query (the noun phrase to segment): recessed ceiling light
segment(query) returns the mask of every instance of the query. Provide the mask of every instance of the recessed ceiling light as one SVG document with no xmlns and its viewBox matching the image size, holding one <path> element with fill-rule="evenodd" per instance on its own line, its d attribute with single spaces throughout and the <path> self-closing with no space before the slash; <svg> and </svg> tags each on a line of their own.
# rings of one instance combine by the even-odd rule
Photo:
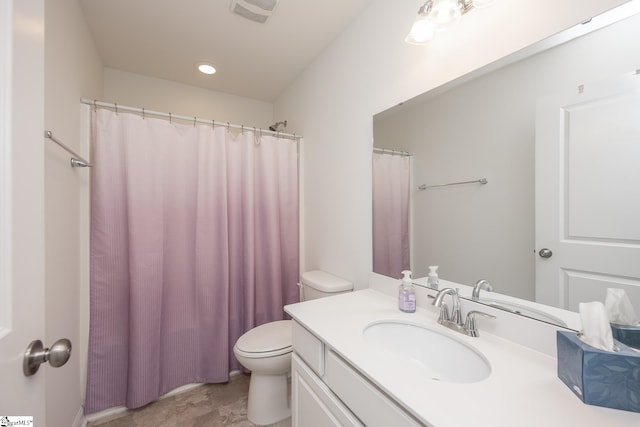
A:
<svg viewBox="0 0 640 427">
<path fill-rule="evenodd" d="M 216 71 L 215 67 L 208 63 L 198 63 L 197 66 L 198 70 L 203 73 L 206 74 L 210 75 L 216 73 Z"/>
</svg>

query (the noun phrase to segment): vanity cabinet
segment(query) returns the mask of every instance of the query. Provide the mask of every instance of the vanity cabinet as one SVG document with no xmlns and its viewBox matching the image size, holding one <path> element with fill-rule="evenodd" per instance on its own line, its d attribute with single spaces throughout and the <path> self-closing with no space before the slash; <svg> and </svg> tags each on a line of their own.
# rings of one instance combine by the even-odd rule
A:
<svg viewBox="0 0 640 427">
<path fill-rule="evenodd" d="M 294 353 L 292 360 L 292 425 L 302 427 L 362 427 L 363 425 L 336 397 L 317 375 Z"/>
<path fill-rule="evenodd" d="M 303 427 L 365 426 L 372 427 L 415 427 L 424 426 L 401 408 L 377 387 L 365 378 L 329 346 L 294 320 L 293 327 L 292 385 L 292 427 Z"/>
</svg>

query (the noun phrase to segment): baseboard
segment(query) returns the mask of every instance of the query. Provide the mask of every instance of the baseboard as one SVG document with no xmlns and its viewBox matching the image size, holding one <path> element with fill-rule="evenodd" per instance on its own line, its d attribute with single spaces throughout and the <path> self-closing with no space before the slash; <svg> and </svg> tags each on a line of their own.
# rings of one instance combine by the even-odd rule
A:
<svg viewBox="0 0 640 427">
<path fill-rule="evenodd" d="M 80 407 L 76 416 L 73 423 L 72 427 L 86 427 L 88 422 L 88 421 L 84 415 L 84 412 L 82 407 Z"/>
<path fill-rule="evenodd" d="M 104 410 L 86 415 L 84 416 L 87 423 L 93 423 L 98 421 L 105 422 L 119 417 L 129 410 L 123 406 L 117 406 L 119 407 L 114 407 Z"/>
</svg>

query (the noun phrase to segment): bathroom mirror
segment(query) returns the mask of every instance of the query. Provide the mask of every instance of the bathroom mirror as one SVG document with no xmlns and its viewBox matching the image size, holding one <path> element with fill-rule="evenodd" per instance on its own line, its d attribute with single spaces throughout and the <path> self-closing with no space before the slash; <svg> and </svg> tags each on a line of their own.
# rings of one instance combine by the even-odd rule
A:
<svg viewBox="0 0 640 427">
<path fill-rule="evenodd" d="M 486 298 L 503 295 L 525 301 L 536 301 L 536 264 L 542 260 L 536 245 L 535 166 L 536 110 L 539 100 L 543 97 L 560 93 L 576 92 L 585 85 L 618 77 L 640 68 L 640 18 L 637 2 L 630 2 L 616 9 L 466 76 L 393 107 L 374 116 L 374 147 L 411 153 L 410 214 L 411 267 L 414 278 L 426 276 L 429 265 L 439 265 L 440 278 L 472 286 L 478 279 L 488 279 L 493 286 L 494 293 L 480 292 Z M 582 295 L 565 293 L 563 304 L 554 307 L 576 312 L 581 298 L 604 301 L 604 291 L 595 287 Z M 625 285 L 636 307 L 640 312 L 640 281 L 625 278 Z M 437 185 L 468 181 L 472 183 L 441 187 Z M 425 190 L 418 189 L 420 185 L 430 186 Z M 640 241 L 634 240 L 630 243 L 639 246 Z M 477 181 L 486 179 L 486 185 Z"/>
</svg>

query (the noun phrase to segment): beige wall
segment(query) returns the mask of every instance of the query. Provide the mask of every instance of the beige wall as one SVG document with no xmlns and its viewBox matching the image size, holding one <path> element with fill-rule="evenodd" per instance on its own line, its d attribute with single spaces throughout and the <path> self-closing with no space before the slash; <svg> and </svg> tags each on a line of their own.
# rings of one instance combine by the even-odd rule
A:
<svg viewBox="0 0 640 427">
<path fill-rule="evenodd" d="M 209 118 L 217 121 L 266 129 L 275 122 L 273 114 L 273 105 L 269 103 L 199 88 L 183 84 L 109 68 L 105 68 L 104 101 L 162 112 L 168 112 L 189 117 L 194 116 L 205 119 Z"/>
<path fill-rule="evenodd" d="M 387 108 L 467 73 L 623 2 L 619 0 L 564 0 L 536 0 L 500 1 L 490 8 L 474 11 L 465 16 L 457 27 L 440 35 L 427 47 L 410 46 L 403 41 L 422 0 L 400 2 L 389 0 L 374 0 L 364 12 L 298 79 L 275 103 L 276 116 L 288 118 L 291 130 L 304 135 L 304 232 L 305 236 L 303 269 L 323 269 L 353 281 L 358 288 L 365 287 L 372 267 L 371 210 L 371 174 L 372 116 Z"/>
<path fill-rule="evenodd" d="M 46 368 L 46 417 L 48 426 L 71 426 L 78 414 L 84 393 L 84 376 L 87 318 L 81 318 L 80 312 L 87 309 L 87 301 L 82 298 L 81 275 L 86 272 L 87 248 L 87 200 L 89 171 L 85 169 L 72 169 L 69 164 L 70 156 L 55 144 L 45 140 L 45 285 L 46 307 L 45 345 L 51 345 L 56 339 L 69 338 L 74 346 L 71 359 L 66 365 L 58 369 Z M 82 147 L 79 97 L 102 97 L 102 64 L 84 21 L 84 17 L 78 2 L 66 0 L 45 0 L 45 128 L 52 131 L 56 137 L 74 150 L 88 157 L 87 147 Z"/>
</svg>

